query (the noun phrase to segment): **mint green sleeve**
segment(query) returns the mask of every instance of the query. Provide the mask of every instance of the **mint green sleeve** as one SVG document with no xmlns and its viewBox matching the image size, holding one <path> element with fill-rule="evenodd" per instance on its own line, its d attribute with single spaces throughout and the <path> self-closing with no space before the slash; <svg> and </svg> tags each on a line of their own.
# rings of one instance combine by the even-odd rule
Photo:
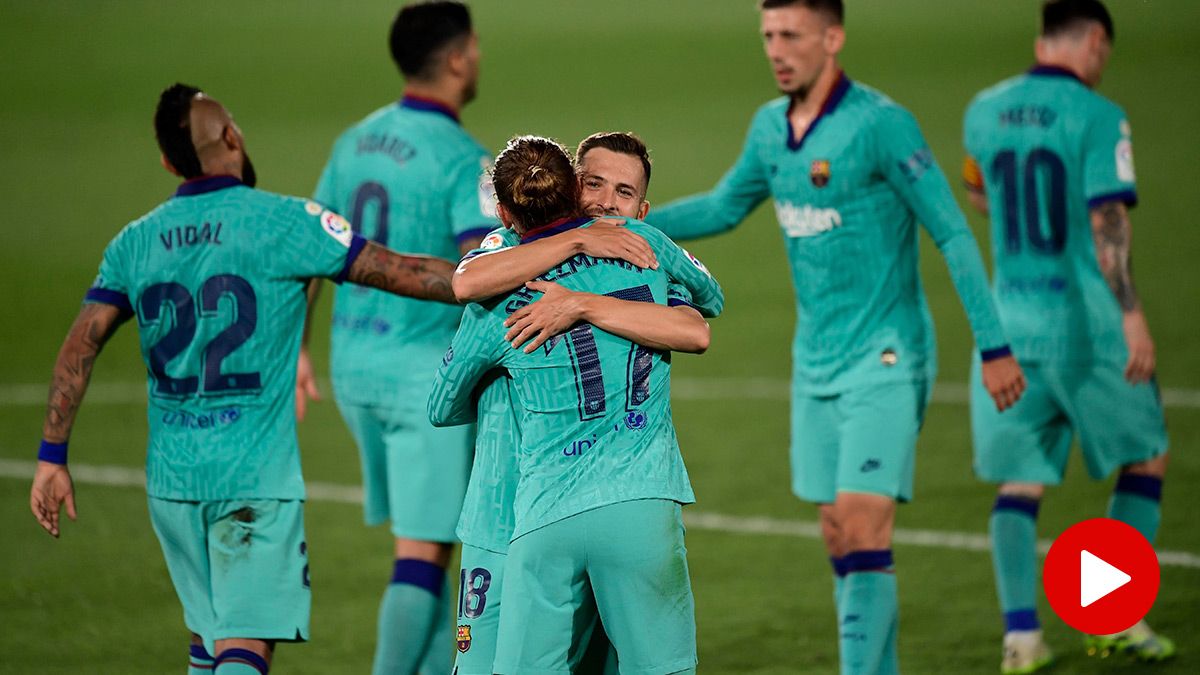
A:
<svg viewBox="0 0 1200 675">
<path fill-rule="evenodd" d="M 1135 183 L 1131 129 L 1124 112 L 1119 106 L 1110 103 L 1105 105 L 1098 115 L 1091 121 L 1086 132 L 1084 148 L 1084 189 L 1089 209 L 1095 208 L 1107 202 L 1120 201 L 1131 207 L 1137 203 Z"/>
<path fill-rule="evenodd" d="M 300 279 L 325 276 L 340 284 L 348 277 L 351 266 L 366 245 L 366 241 L 354 233 L 348 221 L 314 201 L 286 198 L 273 212 L 264 226 L 274 228 L 274 240 L 270 249 L 271 255 L 264 258 L 264 264 L 272 265 L 279 276 Z"/>
<path fill-rule="evenodd" d="M 457 244 L 478 241 L 500 224 L 496 214 L 496 204 L 495 193 L 490 175 L 490 156 L 482 152 L 477 155 L 467 155 L 460 159 L 449 171 L 449 200 L 450 228 Z"/>
<path fill-rule="evenodd" d="M 691 240 L 730 231 L 742 222 L 770 193 L 767 170 L 760 158 L 756 140 L 755 127 L 759 117 L 757 115 L 748 132 L 742 152 L 738 159 L 717 184 L 712 191 L 676 200 L 661 207 L 651 209 L 645 221 L 656 227 L 675 240 Z"/>
<path fill-rule="evenodd" d="M 628 221 L 626 226 L 646 239 L 655 253 L 661 269 L 675 282 L 686 288 L 690 296 L 690 304 L 708 318 L 715 318 L 722 312 L 724 303 L 723 289 L 700 260 L 672 241 L 661 232 L 638 221 Z"/>
<path fill-rule="evenodd" d="M 97 276 L 85 295 L 84 303 L 99 303 L 112 305 L 118 308 L 124 317 L 130 316 L 135 312 L 131 302 L 131 285 L 128 279 L 128 267 L 124 250 L 130 239 L 125 229 L 113 239 L 105 249 Z"/>
<path fill-rule="evenodd" d="M 436 427 L 452 426 L 474 422 L 477 412 L 475 390 L 487 372 L 498 365 L 501 352 L 500 345 L 507 346 L 493 316 L 479 304 L 470 304 L 465 310 L 459 328 L 436 373 L 427 406 L 430 422 Z"/>
<path fill-rule="evenodd" d="M 873 126 L 880 170 L 892 187 L 928 232 L 945 259 L 950 275 L 967 315 L 976 343 L 985 360 L 1010 354 L 1008 341 L 1002 328 L 989 286 L 983 261 L 976 241 L 944 175 L 910 113 L 897 106 L 883 110 Z"/>
</svg>

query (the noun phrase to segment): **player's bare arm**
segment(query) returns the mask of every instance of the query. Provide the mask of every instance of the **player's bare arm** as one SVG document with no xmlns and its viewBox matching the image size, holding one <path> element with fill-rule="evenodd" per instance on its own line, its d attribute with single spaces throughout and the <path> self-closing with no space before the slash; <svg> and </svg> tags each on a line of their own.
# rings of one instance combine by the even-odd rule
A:
<svg viewBox="0 0 1200 675">
<path fill-rule="evenodd" d="M 653 349 L 691 353 L 703 353 L 709 347 L 710 335 L 709 323 L 691 306 L 670 307 L 654 303 L 630 301 L 596 294 L 572 291 L 554 282 L 536 281 L 525 284 L 528 289 L 544 294 L 538 300 L 514 312 L 504 323 L 509 329 L 505 337 L 515 349 L 523 346 L 526 353 L 534 351 L 550 338 L 567 330 L 577 323 L 586 322 L 608 332 Z"/>
<path fill-rule="evenodd" d="M 454 274 L 453 289 L 459 301 L 464 303 L 482 300 L 518 287 L 569 258 L 580 253 L 599 258 L 618 258 L 647 269 L 657 269 L 657 260 L 651 247 L 642 237 L 624 228 L 622 220 L 601 220 L 586 228 L 575 228 L 570 231 L 526 244 L 480 255 L 460 263 Z"/>
<path fill-rule="evenodd" d="M 457 302 L 450 284 L 455 265 L 449 261 L 431 256 L 400 254 L 373 242 L 368 242 L 361 253 L 352 264 L 347 279 L 354 283 L 381 289 L 398 295 L 452 304 Z"/>
<path fill-rule="evenodd" d="M 43 439 L 50 443 L 65 444 L 69 438 L 77 412 L 85 394 L 94 363 L 99 353 L 125 317 L 119 308 L 107 304 L 89 303 L 82 307 L 61 348 L 55 364 L 43 429 Z M 68 516 L 75 521 L 76 515 L 71 477 L 66 465 L 39 460 L 31 491 L 30 504 L 33 514 L 45 530 L 54 537 L 59 537 L 59 510 L 65 501 Z"/>
<path fill-rule="evenodd" d="M 1131 245 L 1132 229 L 1126 204 L 1118 201 L 1110 201 L 1090 210 L 1094 243 L 1099 267 L 1122 311 L 1123 330 L 1129 351 L 1129 357 L 1125 372 L 1126 379 L 1132 383 L 1146 382 L 1153 376 L 1155 369 L 1155 348 L 1132 277 Z"/>
</svg>

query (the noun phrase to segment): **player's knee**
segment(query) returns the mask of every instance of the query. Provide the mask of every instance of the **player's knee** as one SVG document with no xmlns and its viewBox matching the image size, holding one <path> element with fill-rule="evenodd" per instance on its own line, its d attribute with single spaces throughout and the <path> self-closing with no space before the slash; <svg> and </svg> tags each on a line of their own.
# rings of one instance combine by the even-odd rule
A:
<svg viewBox="0 0 1200 675">
<path fill-rule="evenodd" d="M 1043 497 L 1045 489 L 1044 485 L 1039 483 L 1017 482 L 1008 482 L 1000 485 L 998 492 L 1001 496 L 1021 498 L 1031 500 L 1039 500 Z"/>
<path fill-rule="evenodd" d="M 395 541 L 394 554 L 395 559 L 413 559 L 428 562 L 443 568 L 447 567 L 453 548 L 452 543 L 426 541 L 397 537 Z"/>
<path fill-rule="evenodd" d="M 840 532 L 833 504 L 826 504 L 819 507 L 820 525 L 822 538 L 829 554 L 834 557 L 841 557 L 846 553 L 842 544 Z"/>
<path fill-rule="evenodd" d="M 1168 459 L 1168 453 L 1163 453 L 1162 455 L 1146 461 L 1133 463 L 1123 466 L 1121 470 L 1121 475 L 1141 475 L 1155 477 L 1161 480 L 1165 475 Z"/>
</svg>

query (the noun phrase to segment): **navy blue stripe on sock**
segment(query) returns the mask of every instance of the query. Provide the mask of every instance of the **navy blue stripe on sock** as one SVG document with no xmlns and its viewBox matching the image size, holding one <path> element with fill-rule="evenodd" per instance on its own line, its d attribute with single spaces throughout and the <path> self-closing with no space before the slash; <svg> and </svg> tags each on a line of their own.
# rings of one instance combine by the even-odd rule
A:
<svg viewBox="0 0 1200 675">
<path fill-rule="evenodd" d="M 445 569 L 433 563 L 417 559 L 396 559 L 394 563 L 393 573 L 391 581 L 392 584 L 406 584 L 413 585 L 426 590 L 432 594 L 440 597 L 443 588 L 445 576 Z"/>
<path fill-rule="evenodd" d="M 993 512 L 1006 511 L 1013 511 L 1025 514 L 1036 520 L 1040 504 L 1040 500 L 1035 498 L 1003 494 L 998 496 L 993 508 Z"/>
<path fill-rule="evenodd" d="M 1131 494 L 1135 494 L 1156 501 L 1161 501 L 1162 487 L 1163 483 L 1162 479 L 1154 476 L 1135 474 L 1120 474 L 1114 491 Z"/>
<path fill-rule="evenodd" d="M 241 663 L 252 666 L 263 675 L 267 675 L 269 668 L 267 661 L 261 656 L 249 650 L 238 648 L 231 648 L 223 651 L 216 659 L 214 666 L 218 668 L 224 663 L 230 662 L 235 663 Z"/>
<path fill-rule="evenodd" d="M 893 558 L 891 548 L 881 550 L 856 551 L 846 555 L 842 559 L 843 568 L 846 574 L 855 572 L 887 570 L 893 567 Z"/>
<path fill-rule="evenodd" d="M 1026 631 L 1037 630 L 1041 627 L 1034 609 L 1024 609 L 1005 612 L 1004 617 L 1007 632 L 1018 631 Z"/>
<path fill-rule="evenodd" d="M 844 577 L 847 572 L 844 562 L 844 558 L 832 557 L 832 555 L 829 559 L 835 575 L 839 577 Z"/>
<path fill-rule="evenodd" d="M 203 645 L 192 644 L 190 647 L 190 656 L 198 659 L 202 659 L 211 661 L 213 658 L 207 651 Z"/>
</svg>

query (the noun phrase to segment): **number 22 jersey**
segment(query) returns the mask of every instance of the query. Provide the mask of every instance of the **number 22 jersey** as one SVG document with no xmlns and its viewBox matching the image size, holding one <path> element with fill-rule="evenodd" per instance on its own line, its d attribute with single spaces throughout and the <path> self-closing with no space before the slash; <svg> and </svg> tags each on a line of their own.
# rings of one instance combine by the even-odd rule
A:
<svg viewBox="0 0 1200 675">
<path fill-rule="evenodd" d="M 148 410 L 147 493 L 155 498 L 195 501 L 253 498 L 304 499 L 296 432 L 294 393 L 297 360 L 306 308 L 305 284 L 310 277 L 328 277 L 340 282 L 365 244 L 344 219 L 310 201 L 258 191 L 227 175 L 185 182 L 171 199 L 127 226 L 106 247 L 98 275 L 84 301 L 111 304 L 136 317 L 142 354 L 148 370 Z"/>
</svg>

